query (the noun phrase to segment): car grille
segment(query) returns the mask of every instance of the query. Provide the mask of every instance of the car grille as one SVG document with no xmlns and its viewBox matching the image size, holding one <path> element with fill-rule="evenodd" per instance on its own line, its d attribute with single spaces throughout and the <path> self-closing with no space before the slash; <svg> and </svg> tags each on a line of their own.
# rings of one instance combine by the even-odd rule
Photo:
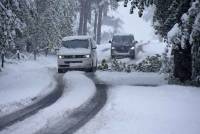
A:
<svg viewBox="0 0 200 134">
<path fill-rule="evenodd" d="M 59 67 L 69 67 L 69 65 L 59 65 Z"/>
<path fill-rule="evenodd" d="M 82 63 L 82 61 L 65 61 L 65 64 L 76 63 Z"/>
<path fill-rule="evenodd" d="M 119 47 L 115 47 L 117 48 L 115 50 L 119 52 L 129 52 L 130 48 L 129 46 L 123 46 Z"/>
<path fill-rule="evenodd" d="M 80 58 L 85 58 L 85 55 L 65 55 L 64 58 L 67 59 Z"/>
</svg>

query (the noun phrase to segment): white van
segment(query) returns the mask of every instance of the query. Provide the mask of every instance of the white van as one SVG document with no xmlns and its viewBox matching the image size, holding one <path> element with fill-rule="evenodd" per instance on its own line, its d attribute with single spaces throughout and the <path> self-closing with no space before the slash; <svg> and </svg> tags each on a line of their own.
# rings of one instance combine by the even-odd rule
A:
<svg viewBox="0 0 200 134">
<path fill-rule="evenodd" d="M 97 60 L 96 45 L 91 36 L 70 36 L 68 37 L 63 38 L 62 42 L 61 47 L 58 52 L 58 57 L 57 61 L 58 65 L 58 73 L 62 73 L 69 70 L 80 70 L 92 72 L 96 70 L 97 68 Z"/>
</svg>

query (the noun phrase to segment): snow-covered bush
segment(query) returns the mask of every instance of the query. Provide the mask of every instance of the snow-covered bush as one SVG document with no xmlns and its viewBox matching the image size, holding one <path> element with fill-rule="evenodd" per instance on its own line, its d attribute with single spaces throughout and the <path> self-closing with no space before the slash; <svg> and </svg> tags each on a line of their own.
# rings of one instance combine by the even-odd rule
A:
<svg viewBox="0 0 200 134">
<path fill-rule="evenodd" d="M 98 67 L 99 70 L 104 70 L 102 71 L 108 70 L 108 64 L 106 60 L 104 58 L 101 63 Z"/>
<path fill-rule="evenodd" d="M 153 56 L 149 56 L 144 60 L 137 65 L 135 65 L 133 66 L 136 71 L 145 72 L 159 72 L 162 66 L 161 56 L 157 54 L 158 55 Z"/>
<path fill-rule="evenodd" d="M 101 66 L 100 64 L 98 68 L 100 70 L 106 71 L 110 70 L 108 71 L 126 72 L 136 72 L 134 71 L 141 72 L 159 72 L 162 66 L 162 62 L 161 55 L 157 55 L 159 54 L 153 56 L 149 56 L 145 59 L 139 63 L 137 64 L 130 64 L 124 63 L 116 59 L 114 59 L 111 61 L 111 65 L 109 67 L 108 64 L 106 61 L 107 60 L 102 60 Z"/>
<path fill-rule="evenodd" d="M 126 64 L 115 59 L 113 59 L 111 63 L 111 69 L 112 71 L 125 72 L 127 67 L 127 65 Z"/>
</svg>

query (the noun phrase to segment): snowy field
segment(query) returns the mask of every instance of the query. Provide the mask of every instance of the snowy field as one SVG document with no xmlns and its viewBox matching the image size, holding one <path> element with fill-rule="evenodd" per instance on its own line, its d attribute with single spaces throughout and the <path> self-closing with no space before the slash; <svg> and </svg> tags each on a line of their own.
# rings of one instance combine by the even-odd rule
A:
<svg viewBox="0 0 200 134">
<path fill-rule="evenodd" d="M 53 90 L 56 84 L 54 78 L 56 63 L 56 58 L 54 57 L 41 57 L 36 61 L 21 61 L 18 63 L 10 64 L 6 64 L 6 66 L 4 70 L 0 74 L 0 116 L 1 116 L 5 115 L 29 105 L 41 98 L 45 96 Z"/>
<path fill-rule="evenodd" d="M 17 123 L 10 127 L 0 132 L 0 134 L 32 134 L 37 132 L 44 128 L 52 127 L 64 117 L 70 116 L 71 113 L 77 108 L 84 104 L 88 101 L 94 96 L 96 89 L 94 83 L 81 72 L 69 72 L 64 75 L 64 83 L 66 84 L 64 90 L 62 97 L 57 100 L 54 104 L 40 111 L 36 114 L 22 121 Z"/>
<path fill-rule="evenodd" d="M 100 113 L 85 126 L 79 130 L 76 134 L 200 134 L 200 115 L 199 117 L 200 110 L 199 103 L 200 105 L 200 92 L 199 88 L 190 87 L 176 86 L 162 85 L 164 86 L 154 87 L 116 86 L 109 89 L 108 94 L 108 101 L 106 105 Z"/>
</svg>

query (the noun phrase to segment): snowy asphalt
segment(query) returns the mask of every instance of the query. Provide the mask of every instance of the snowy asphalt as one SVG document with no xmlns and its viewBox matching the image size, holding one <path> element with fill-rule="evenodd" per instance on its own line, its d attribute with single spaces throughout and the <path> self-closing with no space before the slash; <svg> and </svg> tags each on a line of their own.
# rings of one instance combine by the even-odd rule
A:
<svg viewBox="0 0 200 134">
<path fill-rule="evenodd" d="M 62 76 L 58 75 L 55 75 L 55 80 L 59 82 L 57 84 L 55 90 L 45 97 L 41 99 L 35 103 L 18 111 L 12 113 L 7 115 L 0 118 L 0 131 L 6 128 L 19 121 L 21 121 L 27 118 L 36 113 L 40 110 L 46 107 L 47 107 L 57 101 L 60 97 L 62 95 L 63 89 L 64 88 Z"/>
</svg>

